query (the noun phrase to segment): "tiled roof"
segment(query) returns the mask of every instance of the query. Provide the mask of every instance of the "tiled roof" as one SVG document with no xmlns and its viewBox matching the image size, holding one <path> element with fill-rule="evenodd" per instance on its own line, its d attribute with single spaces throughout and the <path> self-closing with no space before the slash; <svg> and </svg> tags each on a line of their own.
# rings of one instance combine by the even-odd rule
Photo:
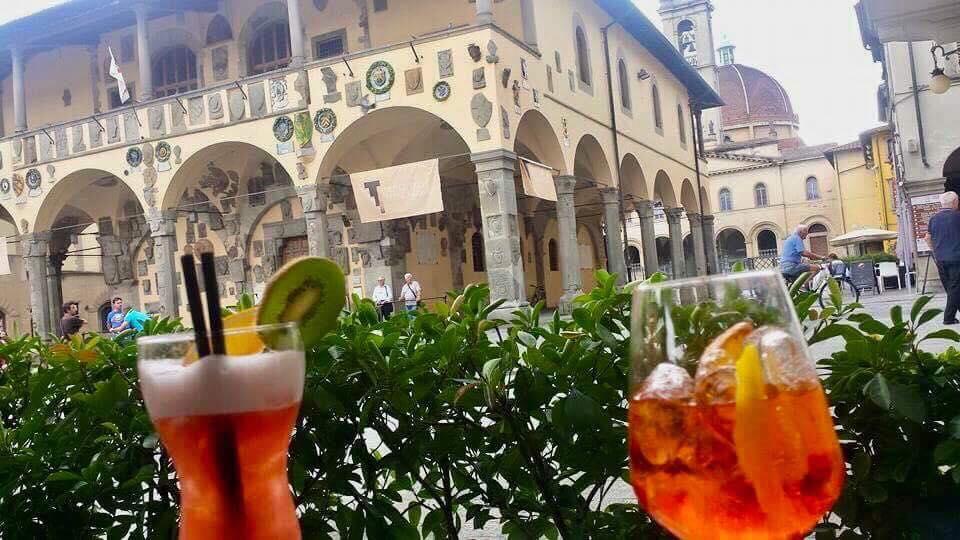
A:
<svg viewBox="0 0 960 540">
<path fill-rule="evenodd" d="M 835 143 L 828 143 L 819 145 L 809 146 L 793 149 L 789 149 L 782 152 L 782 157 L 784 161 L 792 161 L 819 157 L 823 157 L 826 152 L 835 149 L 838 145 Z"/>
<path fill-rule="evenodd" d="M 758 69 L 740 64 L 733 64 L 719 67 L 719 93 L 725 104 L 722 109 L 722 118 L 725 125 L 754 124 L 770 122 L 785 122 L 793 124 L 798 123 L 798 118 L 793 109 L 789 96 L 783 87 L 771 76 Z"/>
</svg>

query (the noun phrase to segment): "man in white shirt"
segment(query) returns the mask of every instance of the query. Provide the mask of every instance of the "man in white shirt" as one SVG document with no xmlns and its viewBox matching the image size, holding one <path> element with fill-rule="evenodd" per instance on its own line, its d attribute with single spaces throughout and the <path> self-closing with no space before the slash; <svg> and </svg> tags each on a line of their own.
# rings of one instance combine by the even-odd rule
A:
<svg viewBox="0 0 960 540">
<path fill-rule="evenodd" d="M 374 289 L 372 295 L 372 299 L 378 308 L 381 316 L 384 320 L 389 318 L 392 314 L 393 310 L 393 295 L 390 286 L 385 284 L 385 278 L 381 276 L 378 279 L 378 284 Z"/>
<path fill-rule="evenodd" d="M 411 312 L 416 310 L 420 301 L 422 300 L 422 289 L 419 283 L 413 279 L 413 274 L 407 273 L 404 278 L 405 281 L 400 294 L 400 299 L 404 300 L 404 307 L 407 312 Z"/>
</svg>

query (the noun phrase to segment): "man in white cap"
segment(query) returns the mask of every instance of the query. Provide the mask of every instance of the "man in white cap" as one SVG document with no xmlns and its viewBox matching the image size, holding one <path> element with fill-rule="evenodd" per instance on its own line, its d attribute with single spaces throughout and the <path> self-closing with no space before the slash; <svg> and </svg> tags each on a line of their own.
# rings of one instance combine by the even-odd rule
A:
<svg viewBox="0 0 960 540">
<path fill-rule="evenodd" d="M 407 312 L 411 312 L 416 310 L 420 301 L 422 300 L 422 289 L 419 283 L 413 279 L 413 274 L 407 273 L 404 277 L 404 283 L 399 297 L 404 301 L 404 307 Z"/>
<path fill-rule="evenodd" d="M 378 278 L 378 284 L 374 289 L 372 295 L 372 299 L 378 308 L 381 316 L 384 320 L 388 319 L 393 313 L 393 295 L 390 286 L 385 284 L 385 278 L 382 276 Z"/>
</svg>

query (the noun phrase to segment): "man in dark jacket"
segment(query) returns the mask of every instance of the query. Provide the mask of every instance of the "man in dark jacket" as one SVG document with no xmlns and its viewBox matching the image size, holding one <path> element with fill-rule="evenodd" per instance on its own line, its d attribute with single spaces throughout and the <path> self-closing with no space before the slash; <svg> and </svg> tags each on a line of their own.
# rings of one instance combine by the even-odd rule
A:
<svg viewBox="0 0 960 540">
<path fill-rule="evenodd" d="M 68 339 L 75 334 L 79 333 L 86 321 L 79 317 L 79 307 L 78 302 L 73 301 L 69 301 L 63 304 L 62 309 L 63 316 L 60 322 L 60 336 L 64 338 Z"/>
<path fill-rule="evenodd" d="M 960 203 L 960 198 L 955 192 L 949 191 L 940 196 L 942 210 L 931 218 L 928 227 L 928 240 L 933 250 L 933 254 L 939 270 L 941 281 L 947 294 L 947 300 L 944 316 L 944 324 L 951 325 L 958 323 L 957 314 L 960 309 L 960 211 L 958 207 Z"/>
</svg>

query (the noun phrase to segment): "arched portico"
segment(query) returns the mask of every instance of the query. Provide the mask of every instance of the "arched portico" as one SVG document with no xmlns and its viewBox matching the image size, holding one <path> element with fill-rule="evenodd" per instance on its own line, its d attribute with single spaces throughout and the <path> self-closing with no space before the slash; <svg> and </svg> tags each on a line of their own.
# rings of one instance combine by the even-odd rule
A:
<svg viewBox="0 0 960 540">
<path fill-rule="evenodd" d="M 681 202 L 686 214 L 689 223 L 690 233 L 684 240 L 683 250 L 685 259 L 684 271 L 687 276 L 706 275 L 707 271 L 707 256 L 702 224 L 701 202 L 697 196 L 697 192 L 690 179 L 684 179 L 681 186 Z"/>
</svg>

